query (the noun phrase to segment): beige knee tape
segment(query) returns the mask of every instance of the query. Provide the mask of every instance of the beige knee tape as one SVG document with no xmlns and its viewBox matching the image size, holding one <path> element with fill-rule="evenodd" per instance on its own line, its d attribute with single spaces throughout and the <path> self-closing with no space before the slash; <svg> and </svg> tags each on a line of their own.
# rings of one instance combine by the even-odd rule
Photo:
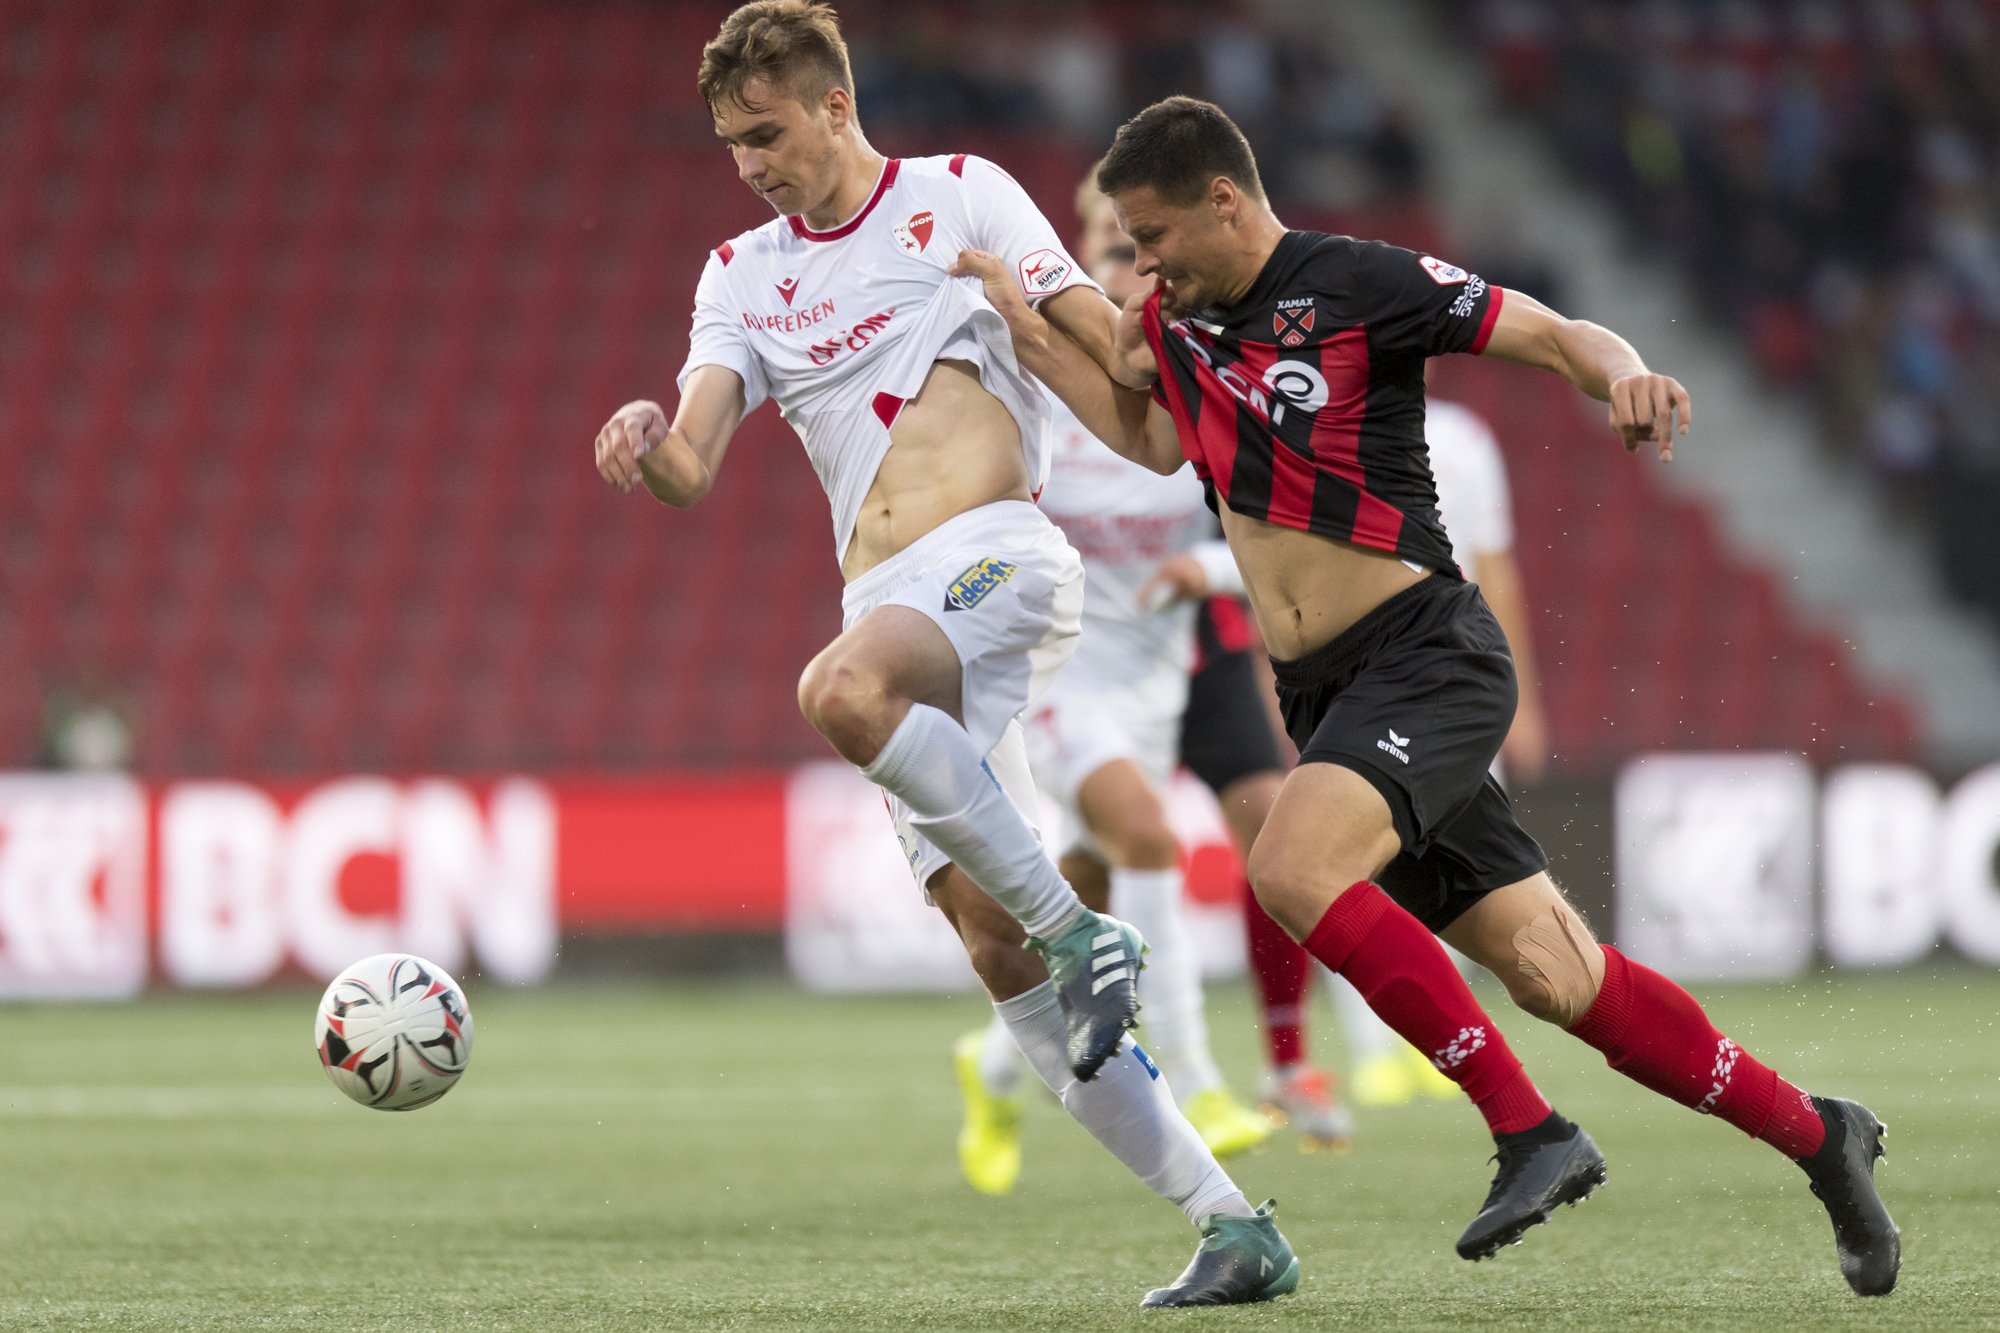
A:
<svg viewBox="0 0 2000 1333">
<path fill-rule="evenodd" d="M 1512 939 L 1519 975 L 1538 984 L 1544 992 L 1548 1011 L 1540 1016 L 1567 1029 L 1581 1019 L 1594 1000 L 1603 978 L 1602 954 L 1582 922 L 1567 904 L 1562 904 L 1536 917 L 1516 932 Z"/>
</svg>

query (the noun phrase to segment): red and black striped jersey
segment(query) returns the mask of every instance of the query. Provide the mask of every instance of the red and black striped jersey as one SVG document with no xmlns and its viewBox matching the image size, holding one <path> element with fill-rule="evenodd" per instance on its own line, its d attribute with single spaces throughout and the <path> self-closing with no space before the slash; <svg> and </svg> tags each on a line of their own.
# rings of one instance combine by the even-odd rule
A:
<svg viewBox="0 0 2000 1333">
<path fill-rule="evenodd" d="M 1183 451 L 1204 481 L 1237 513 L 1377 549 L 1452 576 L 1459 574 L 1441 521 L 1424 437 L 1424 361 L 1432 355 L 1482 351 L 1503 303 L 1503 292 L 1453 264 L 1384 243 L 1302 231 L 1286 232 L 1247 294 L 1228 309 L 1204 309 L 1163 325 L 1157 293 L 1146 305 L 1144 327 L 1160 368 L 1154 397 L 1171 411 Z"/>
</svg>

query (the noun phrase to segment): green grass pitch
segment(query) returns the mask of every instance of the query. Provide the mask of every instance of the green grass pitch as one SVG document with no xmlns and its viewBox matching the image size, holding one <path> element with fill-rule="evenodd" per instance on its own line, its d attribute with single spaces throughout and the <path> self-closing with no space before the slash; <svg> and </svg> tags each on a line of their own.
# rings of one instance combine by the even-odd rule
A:
<svg viewBox="0 0 2000 1333">
<path fill-rule="evenodd" d="M 124 1006 L 0 1006 L 0 1329 L 1089 1329 L 1160 1325 L 1429 1329 L 1943 1329 L 2000 1325 L 2000 975 L 1962 967 L 1925 973 L 1700 988 L 1720 1026 L 1806 1087 L 1861 1097 L 1891 1124 L 1883 1189 L 1906 1234 L 1903 1282 L 1886 1301 L 1852 1298 L 1837 1274 L 1826 1219 L 1796 1169 L 1729 1127 L 1664 1103 L 1608 1071 L 1594 1053 L 1511 1010 L 1494 1009 L 1553 1101 L 1592 1129 L 1611 1161 L 1608 1188 L 1488 1264 L 1463 1264 L 1451 1244 L 1486 1192 L 1489 1143 L 1462 1102 L 1363 1113 L 1351 1157 L 1302 1156 L 1286 1138 L 1232 1166 L 1253 1201 L 1274 1194 L 1306 1274 L 1299 1295 L 1273 1305 L 1215 1312 L 1139 1312 L 1139 1296 L 1179 1272 L 1195 1238 L 1173 1209 L 1142 1191 L 1046 1098 L 1030 1109 L 1022 1187 L 1001 1201 L 974 1197 L 957 1179 L 947 1045 L 985 1012 L 974 998 L 810 999 L 777 984 L 514 990 L 470 981 L 478 1044 L 467 1080 L 439 1105 L 411 1114 L 374 1113 L 347 1102 L 324 1080 L 310 1051 L 311 993 L 159 998 Z M 1218 1050 L 1243 1086 L 1256 1062 L 1245 990 L 1225 985 L 1211 994 Z M 1336 1044 L 1323 1008 L 1315 1029 L 1322 1052 Z"/>
</svg>

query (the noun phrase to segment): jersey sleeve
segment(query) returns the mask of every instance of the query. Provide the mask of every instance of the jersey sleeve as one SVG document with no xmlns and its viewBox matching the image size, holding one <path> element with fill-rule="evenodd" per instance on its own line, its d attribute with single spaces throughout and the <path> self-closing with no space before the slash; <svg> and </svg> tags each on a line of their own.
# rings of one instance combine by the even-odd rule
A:
<svg viewBox="0 0 2000 1333">
<path fill-rule="evenodd" d="M 677 378 L 677 386 L 684 391 L 689 376 L 699 366 L 716 365 L 735 371 L 743 380 L 746 414 L 761 404 L 770 393 L 762 362 L 749 340 L 741 314 L 728 292 L 726 247 L 711 254 L 697 286 L 688 357 Z"/>
<path fill-rule="evenodd" d="M 1101 290 L 1068 252 L 1058 234 L 1020 185 L 1005 171 L 985 159 L 967 155 L 962 169 L 966 203 L 969 239 L 973 247 L 994 253 L 1013 269 L 1031 306 L 1059 292 L 1078 285 Z"/>
<path fill-rule="evenodd" d="M 1350 284 L 1357 320 L 1367 326 L 1371 344 L 1384 349 L 1430 356 L 1483 350 L 1503 303 L 1504 293 L 1477 275 L 1436 258 L 1377 241 L 1365 241 L 1356 245 Z"/>
</svg>

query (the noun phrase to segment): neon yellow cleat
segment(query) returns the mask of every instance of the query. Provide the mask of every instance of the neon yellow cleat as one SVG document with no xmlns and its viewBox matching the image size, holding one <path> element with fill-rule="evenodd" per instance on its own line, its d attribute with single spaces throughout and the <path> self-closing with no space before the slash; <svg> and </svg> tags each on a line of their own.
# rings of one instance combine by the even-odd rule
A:
<svg viewBox="0 0 2000 1333">
<path fill-rule="evenodd" d="M 1218 1157 L 1225 1157 L 1260 1146 L 1274 1133 L 1272 1124 L 1239 1101 L 1226 1087 L 1216 1086 L 1193 1095 L 1182 1110 L 1210 1150 Z"/>
<path fill-rule="evenodd" d="M 1355 1105 L 1365 1107 L 1389 1107 L 1407 1104 L 1415 1098 L 1418 1092 L 1413 1067 L 1400 1051 L 1391 1050 L 1368 1056 L 1357 1063 L 1349 1080 L 1350 1096 Z M 1414 1054 L 1414 1048 L 1407 1048 Z"/>
<path fill-rule="evenodd" d="M 1403 1054 L 1416 1092 L 1434 1099 L 1447 1100 L 1457 1098 L 1463 1094 L 1458 1085 L 1440 1071 L 1416 1048 L 1405 1043 Z"/>
<path fill-rule="evenodd" d="M 1021 1167 L 1019 1125 L 1025 1098 L 997 1096 L 986 1090 L 979 1066 L 984 1033 L 976 1030 L 959 1038 L 953 1048 L 954 1070 L 964 1104 L 964 1119 L 958 1139 L 959 1160 L 967 1182 L 978 1192 L 994 1196 L 1008 1194 L 1017 1182 Z"/>
</svg>

